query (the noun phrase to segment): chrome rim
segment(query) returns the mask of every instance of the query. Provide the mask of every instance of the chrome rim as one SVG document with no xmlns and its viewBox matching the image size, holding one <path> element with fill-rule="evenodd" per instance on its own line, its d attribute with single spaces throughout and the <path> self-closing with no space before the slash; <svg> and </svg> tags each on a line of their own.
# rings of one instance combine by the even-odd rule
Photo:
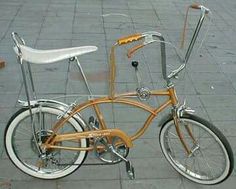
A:
<svg viewBox="0 0 236 189">
<path fill-rule="evenodd" d="M 85 156 L 86 152 L 82 151 L 80 152 L 61 150 L 51 150 L 46 153 L 47 157 L 42 159 L 38 155 L 37 150 L 35 150 L 30 123 L 30 116 L 28 112 L 29 111 L 25 111 L 13 121 L 9 127 L 6 137 L 6 140 L 10 139 L 9 144 L 7 141 L 6 145 L 8 153 L 12 160 L 20 169 L 29 174 L 36 177 L 48 179 L 58 177 L 58 178 L 66 175 L 74 171 L 79 165 L 79 163 L 82 163 Z M 51 127 L 56 123 L 59 110 L 48 108 L 42 108 L 45 110 L 40 112 L 38 107 L 33 110 L 34 117 L 34 121 L 37 133 L 38 136 L 45 132 L 46 132 L 46 135 L 50 135 L 51 131 Z M 74 125 L 76 120 L 69 120 L 57 133 L 63 133 L 74 132 L 78 129 Z M 73 141 L 64 141 L 57 145 L 69 146 L 74 147 L 86 147 L 86 141 L 84 140 L 80 143 Z M 45 124 L 43 129 L 40 133 L 40 124 L 42 128 L 42 123 Z"/>
<path fill-rule="evenodd" d="M 163 151 L 168 160 L 174 167 L 180 173 L 193 181 L 211 183 L 216 183 L 221 181 L 227 176 L 229 168 L 229 160 L 226 149 L 218 137 L 209 129 L 203 125 L 193 120 L 187 119 L 181 119 L 180 127 L 183 134 L 184 135 L 184 139 L 191 150 L 192 153 L 189 156 L 184 149 L 177 135 L 175 127 L 173 121 L 168 123 L 165 125 L 162 138 L 164 141 L 161 142 L 163 147 Z M 196 140 L 195 144 L 186 130 L 186 124 L 190 128 Z"/>
</svg>

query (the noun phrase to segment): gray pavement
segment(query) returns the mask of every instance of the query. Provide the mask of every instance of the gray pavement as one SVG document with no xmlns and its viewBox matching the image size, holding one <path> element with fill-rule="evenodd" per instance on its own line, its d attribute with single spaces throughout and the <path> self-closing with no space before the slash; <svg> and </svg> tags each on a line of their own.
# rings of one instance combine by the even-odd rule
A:
<svg viewBox="0 0 236 189">
<path fill-rule="evenodd" d="M 157 126 L 159 118 L 153 123 L 146 134 L 135 142 L 135 147 L 131 149 L 130 156 L 135 167 L 137 177 L 134 181 L 127 178 L 123 163 L 119 165 L 103 166 L 83 166 L 70 176 L 54 181 L 46 181 L 35 179 L 20 172 L 10 161 L 6 155 L 3 145 L 4 128 L 11 116 L 19 107 L 17 103 L 18 98 L 25 99 L 20 72 L 12 47 L 13 43 L 10 37 L 12 31 L 18 32 L 25 40 L 27 45 L 40 49 L 61 48 L 74 46 L 91 45 L 97 45 L 99 50 L 92 54 L 82 56 L 80 60 L 85 71 L 89 76 L 92 89 L 96 94 L 107 94 L 108 88 L 106 80 L 107 76 L 109 49 L 116 39 L 122 36 L 138 32 L 153 31 L 160 31 L 166 39 L 178 46 L 180 39 L 180 35 L 183 24 L 186 7 L 194 1 L 188 0 L 67 0 L 0 0 L 0 57 L 6 61 L 6 67 L 0 70 L 0 188 L 23 189 L 29 188 L 34 189 L 43 188 L 58 189 L 87 188 L 139 189 L 176 188 L 180 189 L 195 188 L 217 188 L 232 189 L 236 184 L 236 174 L 235 170 L 230 178 L 221 184 L 214 186 L 205 186 L 196 184 L 187 180 L 174 171 L 164 158 L 161 152 L 158 140 L 158 130 Z M 188 105 L 195 109 L 197 114 L 211 121 L 226 135 L 234 151 L 236 147 L 236 39 L 235 35 L 236 29 L 236 2 L 232 0 L 206 0 L 202 2 L 212 10 L 213 17 L 207 38 L 200 51 L 192 57 L 185 76 L 185 83 L 182 75 L 176 83 L 178 92 L 182 96 L 186 96 Z M 32 67 L 34 73 L 38 97 L 52 97 L 64 95 L 86 94 L 86 89 L 73 66 L 66 61 L 55 64 Z M 138 58 L 145 63 L 140 66 L 142 77 L 148 87 L 162 87 L 163 83 L 160 76 L 160 67 L 152 60 L 157 60 L 158 56 L 154 48 L 148 48 L 147 51 L 142 51 L 134 58 Z M 142 121 L 143 115 L 138 112 L 118 106 L 115 116 L 108 107 L 103 107 L 111 127 L 118 127 L 130 132 L 134 131 L 136 126 Z M 125 92 L 136 88 L 134 72 L 124 56 L 125 48 L 117 53 L 118 57 L 117 65 L 118 69 L 117 80 L 117 90 Z M 189 20 L 188 33 L 190 35 L 196 20 L 197 11 L 193 11 Z M 148 102 L 154 105 L 159 103 L 161 99 L 152 99 Z M 60 99 L 69 103 L 73 101 L 73 97 Z M 127 117 L 127 111 L 132 112 L 131 116 Z M 171 66 L 175 66 L 172 60 L 170 62 Z M 170 61 L 172 56 L 168 55 Z M 202 27 L 206 30 L 207 26 Z"/>
</svg>

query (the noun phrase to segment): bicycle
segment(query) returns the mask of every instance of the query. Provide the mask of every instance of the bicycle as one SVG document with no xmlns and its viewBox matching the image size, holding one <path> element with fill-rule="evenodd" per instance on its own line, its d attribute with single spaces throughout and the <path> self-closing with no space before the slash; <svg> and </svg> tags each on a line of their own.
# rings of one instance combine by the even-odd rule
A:
<svg viewBox="0 0 236 189">
<path fill-rule="evenodd" d="M 171 107 L 171 113 L 164 117 L 159 125 L 161 128 L 159 135 L 160 146 L 165 157 L 170 164 L 175 170 L 188 179 L 197 183 L 210 185 L 222 182 L 229 177 L 232 172 L 234 164 L 233 153 L 231 148 L 225 136 L 213 125 L 209 122 L 192 114 L 193 111 L 185 106 L 185 104 L 179 104 L 174 85 L 171 80 L 179 74 L 185 68 L 188 61 L 197 37 L 205 17 L 210 10 L 202 5 L 194 5 L 189 6 L 194 9 L 200 9 L 201 14 L 190 43 L 183 62 L 180 66 L 169 74 L 167 74 L 166 57 L 165 47 L 166 43 L 163 36 L 160 33 L 152 31 L 133 35 L 118 39 L 115 45 L 112 45 L 110 59 L 110 82 L 109 95 L 102 97 L 95 98 L 92 93 L 85 75 L 78 59 L 79 55 L 89 53 L 97 50 L 96 46 L 87 46 L 53 50 L 37 50 L 26 46 L 24 41 L 17 33 L 13 32 L 12 35 L 15 45 L 14 49 L 17 55 L 18 61 L 21 66 L 27 101 L 18 101 L 24 107 L 14 114 L 9 121 L 5 131 L 5 146 L 8 156 L 15 166 L 25 173 L 34 177 L 42 179 L 57 179 L 71 174 L 81 166 L 86 158 L 88 152 L 94 151 L 97 158 L 107 164 L 111 164 L 125 162 L 128 175 L 131 179 L 135 179 L 134 168 L 131 163 L 127 158 L 129 151 L 133 146 L 133 141 L 143 135 L 155 117 L 167 107 Z M 156 42 L 160 43 L 161 53 L 162 76 L 166 82 L 166 89 L 156 90 L 150 90 L 149 88 L 142 86 L 138 70 L 138 62 L 133 61 L 132 66 L 134 67 L 138 83 L 138 87 L 136 91 L 119 94 L 115 93 L 115 48 L 119 46 L 143 40 L 142 43 L 128 50 L 128 56 L 130 57 L 139 49 Z M 36 98 L 32 74 L 29 62 L 37 64 L 44 64 L 55 62 L 66 59 L 76 62 L 89 92 L 89 100 L 81 104 L 73 103 L 70 105 L 54 100 Z M 107 128 L 104 116 L 99 107 L 102 104 L 117 104 L 128 105 L 143 110 L 149 114 L 143 126 L 134 135 L 130 136 L 118 128 L 112 129 Z M 164 96 L 168 99 L 158 107 L 152 107 L 142 102 L 149 99 L 152 96 Z M 96 114 L 96 118 L 91 116 L 87 122 L 79 112 L 87 108 L 93 108 Z M 27 67 L 29 75 L 31 88 L 34 96 L 34 100 L 30 99 L 29 91 L 25 68 L 23 61 L 27 62 Z"/>
</svg>

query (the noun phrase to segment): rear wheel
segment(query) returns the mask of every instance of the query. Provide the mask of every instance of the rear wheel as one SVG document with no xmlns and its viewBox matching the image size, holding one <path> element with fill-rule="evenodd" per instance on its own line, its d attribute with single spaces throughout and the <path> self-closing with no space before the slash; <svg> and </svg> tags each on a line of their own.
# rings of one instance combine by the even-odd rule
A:
<svg viewBox="0 0 236 189">
<path fill-rule="evenodd" d="M 12 162 L 21 170 L 27 174 L 37 178 L 46 179 L 57 179 L 68 175 L 75 171 L 83 162 L 86 157 L 87 153 L 86 151 L 72 151 L 56 149 L 47 150 L 44 158 L 39 157 L 39 153 L 37 148 L 36 143 L 42 142 L 42 143 L 46 141 L 48 137 L 50 137 L 52 133 L 51 127 L 58 121 L 57 116 L 62 113 L 62 111 L 54 108 L 46 107 L 41 107 L 36 107 L 32 108 L 33 117 L 33 121 L 35 126 L 36 134 L 36 141 L 32 134 L 31 121 L 31 117 L 28 109 L 22 109 L 17 112 L 10 120 L 6 128 L 5 133 L 5 147 L 8 155 Z M 83 132 L 83 128 L 74 118 L 70 118 L 58 132 L 58 134 L 68 133 L 75 132 Z M 62 146 L 79 147 L 86 147 L 88 146 L 86 138 L 79 141 L 63 141 L 56 145 Z"/>
<path fill-rule="evenodd" d="M 232 150 L 227 140 L 221 132 L 209 122 L 198 117 L 191 115 L 185 115 L 180 118 L 180 129 L 184 137 L 184 140 L 191 152 L 188 156 L 179 138 L 172 118 L 166 121 L 162 126 L 159 137 L 161 148 L 165 156 L 168 161 L 173 167 L 176 170 L 182 175 L 187 178 L 197 183 L 210 185 L 219 183 L 225 180 L 231 173 L 233 169 L 234 160 Z M 192 139 L 191 134 L 192 134 L 195 141 Z"/>
</svg>

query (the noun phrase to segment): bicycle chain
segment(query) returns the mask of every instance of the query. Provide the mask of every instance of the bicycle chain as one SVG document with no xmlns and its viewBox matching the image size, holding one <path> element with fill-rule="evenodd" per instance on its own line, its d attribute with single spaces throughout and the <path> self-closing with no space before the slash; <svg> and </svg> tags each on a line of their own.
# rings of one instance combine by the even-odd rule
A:
<svg viewBox="0 0 236 189">
<path fill-rule="evenodd" d="M 101 165 L 99 166 L 106 165 L 114 165 L 119 163 L 121 162 L 117 162 L 115 163 L 84 163 L 81 165 L 87 166 L 96 165 Z M 55 164 L 59 166 L 73 165 L 80 165 L 82 164 Z"/>
</svg>

